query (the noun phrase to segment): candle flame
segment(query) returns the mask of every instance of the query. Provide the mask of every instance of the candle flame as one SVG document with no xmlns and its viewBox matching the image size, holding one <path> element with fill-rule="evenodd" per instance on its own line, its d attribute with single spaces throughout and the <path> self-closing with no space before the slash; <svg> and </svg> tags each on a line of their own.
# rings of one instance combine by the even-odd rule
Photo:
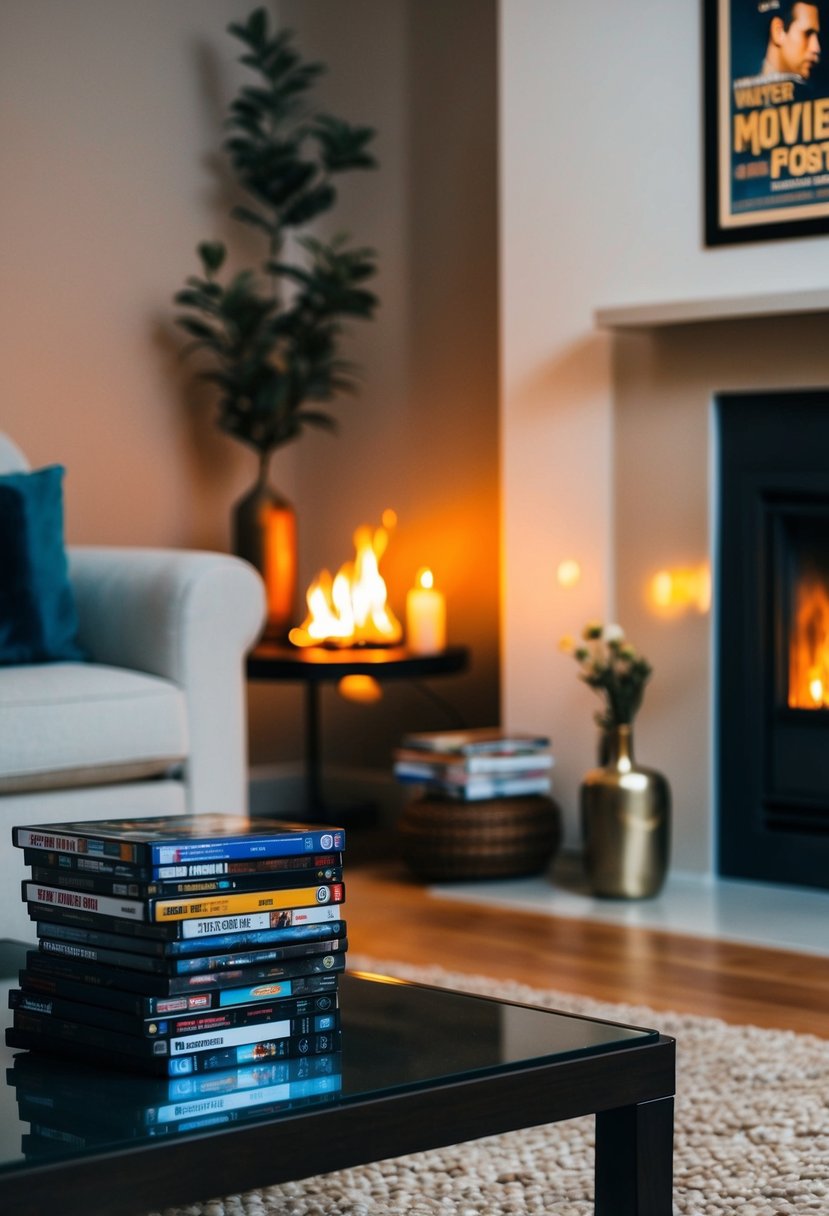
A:
<svg viewBox="0 0 829 1216">
<path fill-rule="evenodd" d="M 422 567 L 418 572 L 416 578 L 416 583 L 419 588 L 426 589 L 431 589 L 434 585 L 434 577 L 432 571 L 427 567 Z"/>
</svg>

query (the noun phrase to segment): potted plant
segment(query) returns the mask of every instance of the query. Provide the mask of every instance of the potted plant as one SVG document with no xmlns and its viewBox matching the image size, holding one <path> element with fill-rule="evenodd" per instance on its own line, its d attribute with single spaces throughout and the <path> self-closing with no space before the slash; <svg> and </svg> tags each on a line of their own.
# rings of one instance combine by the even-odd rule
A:
<svg viewBox="0 0 829 1216">
<path fill-rule="evenodd" d="M 201 274 L 190 276 L 174 300 L 181 310 L 176 322 L 192 339 L 185 352 L 203 351 L 204 365 L 197 374 L 217 390 L 219 428 L 255 451 L 260 462 L 253 490 L 234 506 L 233 549 L 262 571 L 268 590 L 268 634 L 283 637 L 291 623 L 296 589 L 296 524 L 294 508 L 268 485 L 272 452 L 297 437 L 308 426 L 335 429 L 335 419 L 318 405 L 355 388 L 355 367 L 339 355 L 343 322 L 350 318 L 371 319 L 378 301 L 366 285 L 377 269 L 373 250 L 352 246 L 342 234 L 327 241 L 307 229 L 337 202 L 336 178 L 345 171 L 375 167 L 369 148 L 375 130 L 350 124 L 312 107 L 308 96 L 324 65 L 303 61 L 294 47 L 291 31 L 271 32 L 266 9 L 257 7 L 244 24 L 231 23 L 227 31 L 244 45 L 240 61 L 256 75 L 256 83 L 243 85 L 229 108 L 225 149 L 237 179 L 251 203 L 233 207 L 231 217 L 255 231 L 264 241 L 262 260 L 256 268 L 225 274 L 227 250 L 219 240 L 198 244 Z"/>
<path fill-rule="evenodd" d="M 642 703 L 645 687 L 652 674 L 652 666 L 626 639 L 621 625 L 603 625 L 594 622 L 585 627 L 578 645 L 570 638 L 562 639 L 561 649 L 574 655 L 580 669 L 580 678 L 603 698 L 603 707 L 594 717 L 602 732 L 602 764 L 587 773 L 581 785 L 580 798 L 585 868 L 592 892 L 600 897 L 641 898 L 656 895 L 664 883 L 668 865 L 671 801 L 669 784 L 660 772 L 637 765 L 633 750 L 633 722 Z"/>
</svg>

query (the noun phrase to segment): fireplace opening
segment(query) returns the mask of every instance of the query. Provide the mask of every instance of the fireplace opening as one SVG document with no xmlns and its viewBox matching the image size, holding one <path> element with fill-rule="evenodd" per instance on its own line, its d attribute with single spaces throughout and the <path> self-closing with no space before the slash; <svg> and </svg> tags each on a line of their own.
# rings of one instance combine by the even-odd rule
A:
<svg viewBox="0 0 829 1216">
<path fill-rule="evenodd" d="M 788 708 L 820 712 L 829 709 L 829 520 L 823 515 L 818 519 L 798 520 L 790 538 L 791 569 L 787 584 L 788 650 L 789 654 L 787 700 Z"/>
<path fill-rule="evenodd" d="M 718 398 L 719 468 L 716 683 L 717 687 L 717 806 L 718 871 L 724 875 L 829 888 L 829 390 L 723 395 Z"/>
</svg>

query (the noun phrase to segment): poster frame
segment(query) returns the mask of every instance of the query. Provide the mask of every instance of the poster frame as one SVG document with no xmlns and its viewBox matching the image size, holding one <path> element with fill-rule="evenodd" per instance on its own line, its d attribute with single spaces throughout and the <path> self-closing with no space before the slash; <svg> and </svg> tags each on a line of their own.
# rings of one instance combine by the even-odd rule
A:
<svg viewBox="0 0 829 1216">
<path fill-rule="evenodd" d="M 730 173 L 730 148 L 724 148 L 723 143 L 729 132 L 723 125 L 723 115 L 730 115 L 731 74 L 720 61 L 723 29 L 730 40 L 736 37 L 731 21 L 732 0 L 703 0 L 704 144 L 704 191 L 705 245 L 711 247 L 740 243 L 824 235 L 829 233 L 829 197 L 825 204 L 812 204 L 809 215 L 781 217 L 774 210 L 756 211 L 757 218 L 746 216 L 738 223 L 723 223 L 721 209 L 722 195 L 728 184 L 724 179 L 724 154 L 729 156 L 727 164 Z M 829 58 L 829 20 L 821 33 Z M 791 211 L 788 207 L 781 205 L 778 212 Z"/>
</svg>

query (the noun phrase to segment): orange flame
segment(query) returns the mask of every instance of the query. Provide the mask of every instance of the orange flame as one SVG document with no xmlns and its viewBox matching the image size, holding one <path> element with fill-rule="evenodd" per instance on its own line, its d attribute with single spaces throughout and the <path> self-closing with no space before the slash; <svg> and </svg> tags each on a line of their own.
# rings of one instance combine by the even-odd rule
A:
<svg viewBox="0 0 829 1216">
<path fill-rule="evenodd" d="M 363 524 L 354 532 L 355 560 L 343 564 L 333 578 L 328 570 L 323 569 L 311 583 L 306 593 L 308 614 L 302 625 L 289 631 L 289 640 L 298 647 L 328 644 L 347 646 L 359 644 L 374 645 L 393 645 L 402 639 L 402 628 L 388 605 L 386 584 L 379 571 L 379 563 L 388 545 L 389 527 L 383 526 L 374 529 Z M 393 512 L 384 512 L 384 523 L 393 527 Z"/>
<path fill-rule="evenodd" d="M 820 709 L 829 707 L 829 590 L 823 582 L 813 578 L 800 580 L 796 589 L 793 622 L 789 651 L 789 682 L 788 703 L 790 707 L 802 709 Z"/>
</svg>

